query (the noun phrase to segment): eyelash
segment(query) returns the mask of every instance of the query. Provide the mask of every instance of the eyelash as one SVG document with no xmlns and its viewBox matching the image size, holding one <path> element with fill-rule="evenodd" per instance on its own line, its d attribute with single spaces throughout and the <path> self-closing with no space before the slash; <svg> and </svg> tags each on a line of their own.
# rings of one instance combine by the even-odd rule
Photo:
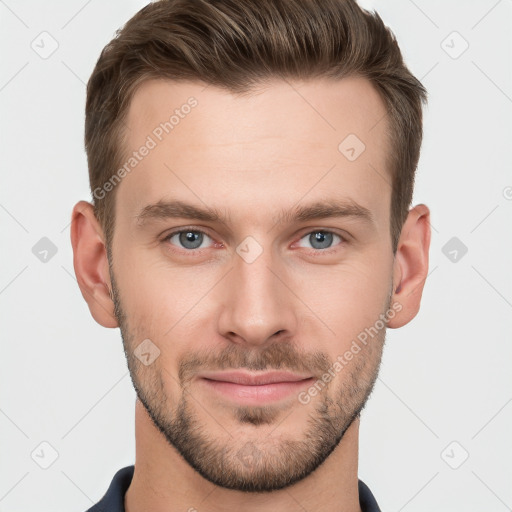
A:
<svg viewBox="0 0 512 512">
<path fill-rule="evenodd" d="M 300 240 L 302 240 L 305 236 L 320 232 L 323 233 L 332 234 L 340 238 L 341 242 L 337 245 L 333 247 L 325 249 L 310 249 L 315 256 L 330 254 L 338 250 L 340 246 L 348 243 L 348 239 L 344 237 L 340 234 L 334 231 L 326 229 L 314 229 L 301 236 Z M 177 234 L 189 232 L 200 233 L 208 237 L 213 240 L 213 238 L 205 231 L 195 228 L 189 228 L 185 227 L 167 234 L 162 240 L 162 242 L 169 242 L 172 237 Z M 202 249 L 171 249 L 174 251 L 179 252 L 184 251 L 187 253 L 192 254 L 199 253 Z"/>
</svg>

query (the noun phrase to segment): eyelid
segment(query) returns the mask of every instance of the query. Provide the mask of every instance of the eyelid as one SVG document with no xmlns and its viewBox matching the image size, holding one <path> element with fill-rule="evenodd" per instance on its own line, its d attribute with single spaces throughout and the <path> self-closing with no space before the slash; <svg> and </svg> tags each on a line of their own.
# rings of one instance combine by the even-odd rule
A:
<svg viewBox="0 0 512 512">
<path fill-rule="evenodd" d="M 344 242 L 348 242 L 350 240 L 350 236 L 347 232 L 335 228 L 325 227 L 318 227 L 312 226 L 314 227 L 309 227 L 305 228 L 305 231 L 300 231 L 298 236 L 302 239 L 305 235 L 318 232 L 329 233 L 334 234 L 340 237 Z"/>
</svg>

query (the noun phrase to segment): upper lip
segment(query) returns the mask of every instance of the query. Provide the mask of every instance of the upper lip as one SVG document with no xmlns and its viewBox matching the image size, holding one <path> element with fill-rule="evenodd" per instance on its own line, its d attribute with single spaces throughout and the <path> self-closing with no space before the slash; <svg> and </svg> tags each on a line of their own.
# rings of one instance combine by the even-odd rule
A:
<svg viewBox="0 0 512 512">
<path fill-rule="evenodd" d="M 230 371 L 228 372 L 205 372 L 200 374 L 199 377 L 211 380 L 221 381 L 234 383 L 242 385 L 261 385 L 282 382 L 295 382 L 311 378 L 311 375 L 305 375 L 282 371 L 276 371 L 261 373 L 252 373 L 240 371 Z"/>
</svg>

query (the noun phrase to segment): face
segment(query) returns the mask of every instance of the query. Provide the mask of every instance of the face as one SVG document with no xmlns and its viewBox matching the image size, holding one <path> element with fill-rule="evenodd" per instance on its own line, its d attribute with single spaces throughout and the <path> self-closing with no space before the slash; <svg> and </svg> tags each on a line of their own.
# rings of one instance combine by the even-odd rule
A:
<svg viewBox="0 0 512 512">
<path fill-rule="evenodd" d="M 390 234 L 390 202 L 389 171 L 386 167 L 387 140 L 384 104 L 375 90 L 361 77 L 339 81 L 271 82 L 250 95 L 236 96 L 217 88 L 198 83 L 146 82 L 135 94 L 128 113 L 127 160 L 137 152 L 116 191 L 116 223 L 110 258 L 110 273 L 115 306 L 132 380 L 139 398 L 157 428 L 195 470 L 217 486 L 246 491 L 269 491 L 284 488 L 308 476 L 331 454 L 365 405 L 377 377 L 385 336 L 385 323 L 397 306 L 391 303 L 393 263 Z M 207 373 L 232 370 L 261 371 L 283 370 L 302 375 L 305 379 L 279 398 L 228 395 L 202 377 Z"/>
</svg>

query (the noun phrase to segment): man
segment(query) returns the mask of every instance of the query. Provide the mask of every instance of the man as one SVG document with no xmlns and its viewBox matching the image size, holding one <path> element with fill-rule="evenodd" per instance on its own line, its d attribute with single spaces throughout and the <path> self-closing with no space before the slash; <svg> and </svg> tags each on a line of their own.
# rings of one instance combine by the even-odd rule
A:
<svg viewBox="0 0 512 512">
<path fill-rule="evenodd" d="M 422 107 L 427 93 L 405 66 L 395 39 L 377 14 L 364 11 L 352 0 L 160 0 L 140 10 L 104 49 L 88 83 L 85 136 L 93 204 L 81 200 L 73 209 L 71 234 L 77 282 L 95 320 L 104 327 L 119 327 L 136 395 L 136 462 L 116 474 L 104 498 L 89 511 L 233 511 L 242 507 L 247 511 L 379 511 L 376 499 L 358 476 L 358 438 L 360 415 L 371 393 L 379 371 L 386 329 L 404 326 L 417 315 L 427 271 L 430 239 L 429 210 L 423 203 L 409 210 L 422 136 Z"/>
</svg>

